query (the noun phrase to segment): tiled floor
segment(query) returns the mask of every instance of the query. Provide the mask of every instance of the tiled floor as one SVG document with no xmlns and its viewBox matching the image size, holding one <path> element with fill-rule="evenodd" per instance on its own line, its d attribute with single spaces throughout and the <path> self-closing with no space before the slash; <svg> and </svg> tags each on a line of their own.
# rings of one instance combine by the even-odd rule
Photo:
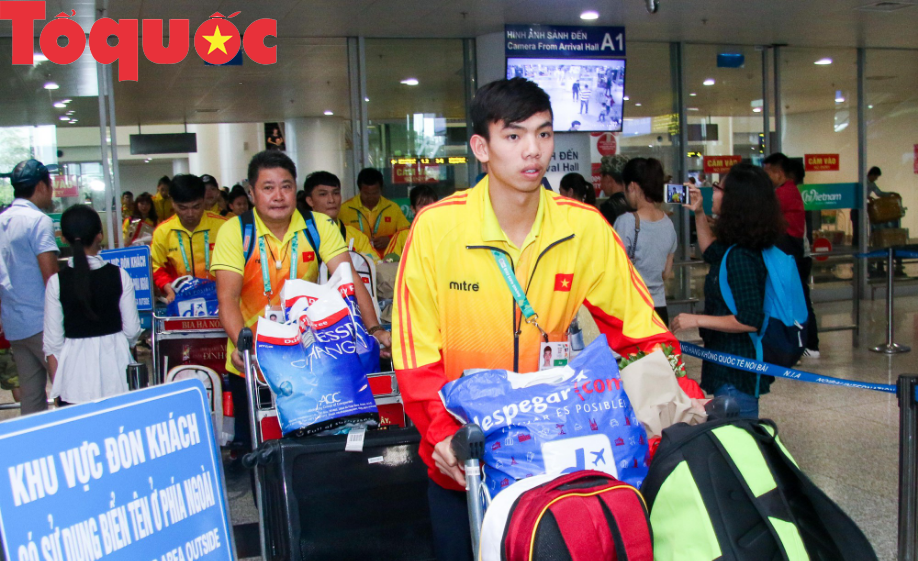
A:
<svg viewBox="0 0 918 561">
<path fill-rule="evenodd" d="M 772 392 L 761 399 L 761 415 L 776 421 L 783 440 L 805 472 L 858 523 L 872 542 L 881 560 L 896 559 L 898 464 L 898 406 L 894 395 L 889 394 L 780 380 L 772 385 Z M 865 302 L 863 306 L 861 344 L 859 348 L 852 348 L 850 331 L 827 333 L 821 337 L 821 359 L 804 359 L 799 369 L 847 379 L 892 384 L 900 373 L 918 373 L 916 358 L 918 351 L 918 297 L 899 297 L 896 302 L 896 341 L 916 347 L 915 352 L 891 357 L 870 352 L 868 348 L 882 342 L 885 337 L 885 306 L 883 301 Z M 227 489 L 234 524 L 257 521 L 250 489 L 248 472 L 228 472 Z M 850 301 L 816 305 L 817 313 L 822 325 L 842 325 L 850 322 Z M 688 359 L 689 374 L 696 378 L 700 371 L 700 361 Z M 0 402 L 9 401 L 9 393 L 0 392 Z M 0 411 L 0 420 L 16 414 L 11 412 Z M 693 334 L 687 333 L 683 337 L 691 340 Z"/>
</svg>

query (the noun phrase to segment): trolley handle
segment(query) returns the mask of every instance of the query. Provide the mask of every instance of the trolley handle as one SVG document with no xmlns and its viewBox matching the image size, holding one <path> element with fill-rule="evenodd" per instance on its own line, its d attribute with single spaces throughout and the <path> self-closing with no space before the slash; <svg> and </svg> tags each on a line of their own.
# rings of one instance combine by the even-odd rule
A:
<svg viewBox="0 0 918 561">
<path fill-rule="evenodd" d="M 240 353 L 247 351 L 252 352 L 253 346 L 253 334 L 250 328 L 244 327 L 240 332 L 238 337 L 236 346 Z"/>
<path fill-rule="evenodd" d="M 469 423 L 460 428 L 455 434 L 451 442 L 451 449 L 458 461 L 464 464 L 471 459 L 481 461 L 484 455 L 485 437 L 481 428 L 477 424 Z"/>
</svg>

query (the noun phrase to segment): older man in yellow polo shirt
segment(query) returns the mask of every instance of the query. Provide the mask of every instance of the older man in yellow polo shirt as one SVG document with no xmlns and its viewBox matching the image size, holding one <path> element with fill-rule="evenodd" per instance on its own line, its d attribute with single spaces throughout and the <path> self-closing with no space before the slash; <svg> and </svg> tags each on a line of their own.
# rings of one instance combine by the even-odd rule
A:
<svg viewBox="0 0 918 561">
<path fill-rule="evenodd" d="M 373 168 L 365 168 L 358 175 L 357 182 L 359 190 L 359 194 L 342 204 L 339 220 L 344 223 L 354 226 L 365 234 L 370 239 L 379 258 L 382 258 L 392 236 L 402 229 L 409 227 L 409 223 L 398 205 L 382 196 L 383 176 L 379 171 Z"/>
</svg>

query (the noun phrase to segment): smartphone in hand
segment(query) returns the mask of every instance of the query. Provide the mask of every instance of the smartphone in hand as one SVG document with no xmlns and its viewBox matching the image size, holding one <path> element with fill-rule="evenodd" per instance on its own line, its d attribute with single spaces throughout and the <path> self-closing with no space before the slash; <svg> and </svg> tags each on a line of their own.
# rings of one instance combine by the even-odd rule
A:
<svg viewBox="0 0 918 561">
<path fill-rule="evenodd" d="M 664 200 L 666 203 L 683 205 L 686 204 L 690 204 L 690 193 L 689 188 L 682 184 L 665 184 L 665 193 Z"/>
</svg>

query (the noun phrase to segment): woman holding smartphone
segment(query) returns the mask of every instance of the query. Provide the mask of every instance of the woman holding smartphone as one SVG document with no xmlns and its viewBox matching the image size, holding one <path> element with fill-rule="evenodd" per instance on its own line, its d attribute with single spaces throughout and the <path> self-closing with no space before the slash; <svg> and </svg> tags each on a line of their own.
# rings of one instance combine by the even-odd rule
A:
<svg viewBox="0 0 918 561">
<path fill-rule="evenodd" d="M 643 279 L 653 300 L 655 310 L 664 323 L 668 323 L 664 280 L 672 275 L 674 257 L 677 247 L 677 238 L 673 222 L 657 205 L 664 200 L 664 171 L 661 163 L 653 158 L 634 158 L 625 165 L 622 174 L 625 187 L 625 197 L 629 205 L 637 211 L 624 213 L 615 220 L 614 228 L 622 240 L 628 256 Z"/>
</svg>

